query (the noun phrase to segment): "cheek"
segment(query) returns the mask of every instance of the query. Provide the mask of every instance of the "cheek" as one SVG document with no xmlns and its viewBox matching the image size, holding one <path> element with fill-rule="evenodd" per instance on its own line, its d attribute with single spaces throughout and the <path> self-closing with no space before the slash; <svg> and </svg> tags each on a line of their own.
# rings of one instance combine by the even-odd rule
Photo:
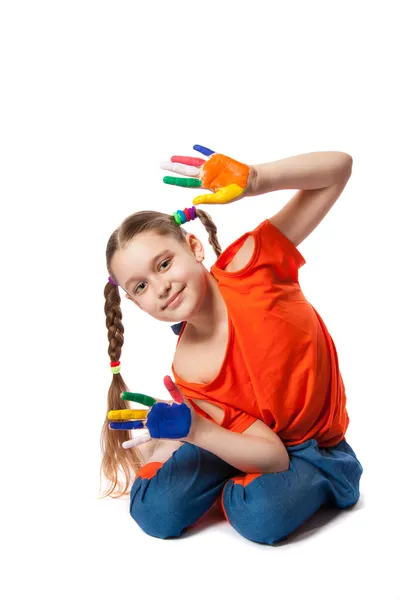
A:
<svg viewBox="0 0 400 600">
<path fill-rule="evenodd" d="M 190 275 L 191 279 L 190 280 L 190 289 L 199 302 L 203 302 L 202 301 L 206 293 L 207 288 L 207 284 L 206 280 L 202 272 L 194 273 L 192 272 Z"/>
<path fill-rule="evenodd" d="M 171 269 L 171 277 L 172 281 L 174 279 L 179 281 L 183 281 L 189 278 L 194 275 L 191 271 L 190 265 L 184 263 L 179 265 L 180 266 L 175 265 L 173 269 Z"/>
</svg>

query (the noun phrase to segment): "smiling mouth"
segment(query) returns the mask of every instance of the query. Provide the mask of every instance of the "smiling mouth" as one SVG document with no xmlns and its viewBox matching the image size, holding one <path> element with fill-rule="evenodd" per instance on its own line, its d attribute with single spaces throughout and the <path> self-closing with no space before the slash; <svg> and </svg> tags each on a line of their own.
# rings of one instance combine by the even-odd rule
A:
<svg viewBox="0 0 400 600">
<path fill-rule="evenodd" d="M 182 290 L 170 299 L 166 305 L 165 305 L 163 309 L 169 308 L 167 307 L 175 300 L 182 292 L 185 288 L 182 289 Z"/>
</svg>

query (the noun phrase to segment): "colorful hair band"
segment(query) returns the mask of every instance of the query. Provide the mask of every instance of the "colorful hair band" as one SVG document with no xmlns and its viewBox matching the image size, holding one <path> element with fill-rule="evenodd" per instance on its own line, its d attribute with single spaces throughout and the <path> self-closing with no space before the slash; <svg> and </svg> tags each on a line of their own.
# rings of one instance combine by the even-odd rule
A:
<svg viewBox="0 0 400 600">
<path fill-rule="evenodd" d="M 175 222 L 179 225 L 181 225 L 189 221 L 191 221 L 197 218 L 196 208 L 197 207 L 193 206 L 189 208 L 185 208 L 182 212 L 182 210 L 179 210 L 173 213 L 173 218 L 174 216 Z"/>
<path fill-rule="evenodd" d="M 118 374 L 120 371 L 121 366 L 120 365 L 120 361 L 112 361 L 114 362 L 110 362 L 111 372 L 114 374 Z"/>
</svg>

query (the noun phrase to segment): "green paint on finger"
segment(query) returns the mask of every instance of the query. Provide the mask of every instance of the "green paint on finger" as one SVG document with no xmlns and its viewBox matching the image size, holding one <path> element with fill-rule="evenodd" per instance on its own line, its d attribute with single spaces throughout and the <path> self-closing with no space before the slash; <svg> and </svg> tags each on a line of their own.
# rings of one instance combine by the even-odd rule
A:
<svg viewBox="0 0 400 600">
<path fill-rule="evenodd" d="M 124 391 L 121 396 L 121 399 L 124 400 L 135 402 L 148 406 L 153 406 L 156 402 L 156 400 L 152 397 L 143 394 L 137 393 L 128 392 Z"/>
<path fill-rule="evenodd" d="M 183 187 L 196 188 L 201 187 L 203 182 L 199 179 L 193 178 L 179 178 L 170 176 L 166 176 L 163 178 L 163 182 L 167 184 L 179 186 Z"/>
</svg>

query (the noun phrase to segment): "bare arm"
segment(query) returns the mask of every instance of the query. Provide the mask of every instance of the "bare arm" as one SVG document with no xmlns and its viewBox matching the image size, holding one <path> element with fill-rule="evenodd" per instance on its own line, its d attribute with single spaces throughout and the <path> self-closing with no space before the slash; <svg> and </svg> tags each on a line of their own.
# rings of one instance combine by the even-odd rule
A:
<svg viewBox="0 0 400 600">
<path fill-rule="evenodd" d="M 289 455 L 282 441 L 266 424 L 259 420 L 254 423 L 242 434 L 232 432 L 211 421 L 201 417 L 197 426 L 186 440 L 213 453 L 239 470 L 248 473 L 273 473 L 288 470 L 289 466 Z"/>
<path fill-rule="evenodd" d="M 299 189 L 283 208 L 268 220 L 297 246 L 310 235 L 331 209 L 342 193 L 351 175 L 353 159 L 348 153 L 335 151 L 315 152 L 294 156 L 273 162 L 252 166 L 249 194 L 251 196 L 284 189 Z"/>
<path fill-rule="evenodd" d="M 290 189 L 309 190 L 325 188 L 333 185 L 344 178 L 349 176 L 351 172 L 353 159 L 348 153 L 337 151 L 321 151 L 302 154 L 263 164 L 251 165 L 251 181 L 247 195 L 254 196 L 279 190 Z"/>
<path fill-rule="evenodd" d="M 233 466 L 244 472 L 250 473 L 255 472 L 280 472 L 289 468 L 289 456 L 285 447 L 280 439 L 266 424 L 259 420 L 255 421 L 248 429 L 241 434 L 231 432 L 199 415 L 199 421 L 197 429 L 194 434 L 188 436 L 187 441 L 212 452 Z M 175 440 L 153 439 L 140 447 L 146 463 L 153 462 L 166 462 L 172 455 L 184 442 Z"/>
</svg>

